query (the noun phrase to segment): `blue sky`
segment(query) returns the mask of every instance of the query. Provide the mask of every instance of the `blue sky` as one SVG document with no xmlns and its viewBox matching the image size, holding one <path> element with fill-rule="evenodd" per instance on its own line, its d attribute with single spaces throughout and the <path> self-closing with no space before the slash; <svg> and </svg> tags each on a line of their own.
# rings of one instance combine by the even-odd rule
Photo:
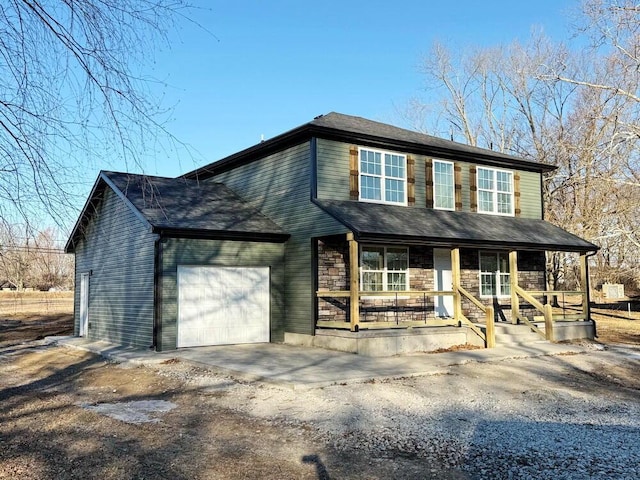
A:
<svg viewBox="0 0 640 480">
<path fill-rule="evenodd" d="M 158 89 L 166 106 L 175 106 L 168 129 L 198 152 L 194 158 L 158 158 L 149 162 L 146 173 L 174 176 L 258 143 L 261 137 L 269 138 L 307 122 L 320 114 L 336 111 L 391 123 L 398 123 L 398 109 L 420 93 L 424 81 L 418 70 L 419 61 L 435 40 L 455 48 L 495 45 L 528 38 L 533 27 L 541 29 L 555 40 L 569 39 L 569 13 L 578 7 L 578 0 L 542 0 L 523 2 L 510 0 L 411 1 L 398 2 L 386 1 L 279 1 L 259 2 L 203 0 L 195 3 L 203 8 L 193 15 L 210 33 L 185 22 L 170 36 L 170 46 L 157 53 L 150 74 L 166 82 L 168 86 Z M 125 169 L 117 164 L 98 168 Z"/>
</svg>

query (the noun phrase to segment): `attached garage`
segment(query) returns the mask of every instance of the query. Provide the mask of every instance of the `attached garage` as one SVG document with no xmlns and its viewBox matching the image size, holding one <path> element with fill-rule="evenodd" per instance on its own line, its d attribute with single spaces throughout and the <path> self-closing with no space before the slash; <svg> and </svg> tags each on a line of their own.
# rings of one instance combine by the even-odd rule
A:
<svg viewBox="0 0 640 480">
<path fill-rule="evenodd" d="M 250 343 L 265 343 L 270 341 L 270 269 L 266 267 L 240 267 L 188 266 L 180 265 L 177 270 L 178 302 L 177 348 L 186 347 Z"/>
<path fill-rule="evenodd" d="M 76 254 L 75 332 L 91 339 L 161 351 L 184 347 L 245 343 L 282 342 L 284 338 L 284 253 L 289 234 L 222 184 L 177 178 L 152 177 L 113 172 L 101 172 L 65 248 L 68 253 Z"/>
<path fill-rule="evenodd" d="M 159 254 L 158 303 L 158 350 L 168 350 L 187 347 L 233 344 L 274 342 L 282 342 L 284 338 L 284 243 L 235 240 L 181 238 L 165 238 L 160 244 Z"/>
</svg>

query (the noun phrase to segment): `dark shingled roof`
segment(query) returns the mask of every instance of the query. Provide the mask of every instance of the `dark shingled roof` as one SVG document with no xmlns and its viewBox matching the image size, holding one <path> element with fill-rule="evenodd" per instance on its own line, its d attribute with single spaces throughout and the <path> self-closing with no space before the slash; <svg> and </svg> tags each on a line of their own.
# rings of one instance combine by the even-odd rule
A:
<svg viewBox="0 0 640 480">
<path fill-rule="evenodd" d="M 203 183 L 183 178 L 172 178 L 136 175 L 124 173 L 102 172 L 116 186 L 155 229 L 166 230 L 192 230 L 265 234 L 288 236 L 278 225 L 247 203 L 222 183 Z"/>
<path fill-rule="evenodd" d="M 450 211 L 349 201 L 315 200 L 316 204 L 351 230 L 360 241 L 379 241 L 438 245 L 447 246 L 501 248 L 513 248 L 530 250 L 571 251 L 579 252 L 596 251 L 599 247 L 543 220 Z"/>
<path fill-rule="evenodd" d="M 246 238 L 257 240 L 283 242 L 290 236 L 275 223 L 243 200 L 226 186 L 220 183 L 203 183 L 183 178 L 171 178 L 102 171 L 92 193 L 65 247 L 66 251 L 72 251 L 75 240 L 91 212 L 87 207 L 94 197 L 108 185 L 125 201 L 129 203 L 136 215 L 149 224 L 154 232 L 180 237 L 225 238 L 241 239 Z"/>
<path fill-rule="evenodd" d="M 332 112 L 317 117 L 312 121 L 193 171 L 185 174 L 185 178 L 207 178 L 236 166 L 258 160 L 272 153 L 315 137 L 397 150 L 405 152 L 463 161 L 475 162 L 502 167 L 541 172 L 555 170 L 554 166 L 448 140 L 359 117 Z"/>
<path fill-rule="evenodd" d="M 527 163 L 534 163 L 544 170 L 550 170 L 556 167 L 523 159 L 515 156 L 452 141 L 415 131 L 405 129 L 359 117 L 332 112 L 318 117 L 308 124 L 320 127 L 329 128 L 358 135 L 379 137 L 389 139 L 408 144 L 425 147 L 430 150 L 463 152 L 479 157 L 488 157 L 505 160 L 510 162 L 519 161 Z"/>
</svg>

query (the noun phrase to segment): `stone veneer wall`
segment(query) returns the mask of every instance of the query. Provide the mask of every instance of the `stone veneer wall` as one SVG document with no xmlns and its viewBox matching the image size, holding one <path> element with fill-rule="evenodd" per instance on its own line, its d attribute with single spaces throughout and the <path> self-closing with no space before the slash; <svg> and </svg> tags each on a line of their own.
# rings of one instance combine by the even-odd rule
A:
<svg viewBox="0 0 640 480">
<path fill-rule="evenodd" d="M 396 302 L 395 298 L 376 297 L 374 292 L 371 296 L 361 299 L 360 322 L 375 321 L 420 321 L 434 318 L 434 308 L 433 297 L 426 297 L 426 307 L 424 297 L 401 298 Z M 318 290 L 343 291 L 349 289 L 349 250 L 347 241 L 318 241 Z M 461 281 L 463 286 L 486 305 L 494 304 L 497 321 L 510 321 L 510 299 L 480 299 L 479 294 L 479 251 L 474 249 L 461 249 Z M 409 248 L 409 278 L 411 290 L 434 290 L 433 251 L 432 247 L 414 246 Z M 528 290 L 545 290 L 545 258 L 543 252 L 518 252 L 519 285 Z M 318 321 L 349 321 L 349 298 L 318 298 Z M 484 322 L 484 314 L 470 301 L 463 296 L 462 303 L 463 312 L 470 320 Z M 528 316 L 538 315 L 534 309 L 521 301 L 521 313 Z"/>
<path fill-rule="evenodd" d="M 377 297 L 373 291 L 371 296 L 362 298 L 360 305 L 360 321 L 417 321 L 433 318 L 433 298 L 427 297 L 402 297 L 397 300 L 392 297 Z M 318 241 L 318 289 L 331 291 L 342 290 L 348 290 L 350 273 L 348 243 L 344 242 Z M 433 290 L 433 264 L 432 249 L 428 247 L 409 247 L 409 274 L 410 290 Z M 318 321 L 349 321 L 349 298 L 319 298 L 318 303 Z"/>
<path fill-rule="evenodd" d="M 349 289 L 350 268 L 349 265 L 349 252 L 348 241 L 336 242 L 324 241 L 318 240 L 318 291 L 341 291 Z M 342 321 L 347 322 L 349 319 L 349 298 L 338 298 L 326 297 L 318 299 L 318 321 Z"/>
<path fill-rule="evenodd" d="M 496 314 L 496 321 L 511 321 L 511 303 L 510 298 L 490 299 L 480 299 L 479 250 L 461 249 L 461 285 L 487 306 L 493 304 Z M 518 255 L 518 281 L 520 286 L 526 290 L 540 291 L 545 289 L 545 257 L 544 252 L 532 252 L 520 251 Z M 484 322 L 484 313 L 469 300 L 462 297 L 462 309 L 465 316 L 473 321 Z M 520 306 L 521 314 L 530 317 L 541 314 L 521 299 Z M 535 298 L 542 299 L 541 295 Z"/>
</svg>

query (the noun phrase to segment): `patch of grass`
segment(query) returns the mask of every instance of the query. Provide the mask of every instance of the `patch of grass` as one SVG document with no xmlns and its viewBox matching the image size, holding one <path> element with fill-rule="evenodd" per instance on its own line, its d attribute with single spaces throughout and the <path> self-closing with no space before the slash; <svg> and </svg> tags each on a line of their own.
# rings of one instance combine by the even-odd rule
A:
<svg viewBox="0 0 640 480">
<path fill-rule="evenodd" d="M 597 324 L 597 328 L 598 340 L 604 343 L 640 344 L 640 303 L 636 298 L 623 301 L 594 305 L 591 310 L 591 315 Z"/>
<path fill-rule="evenodd" d="M 592 318 L 596 321 L 598 340 L 605 343 L 613 343 L 640 344 L 640 319 L 627 319 L 621 318 L 600 312 L 592 311 Z"/>
<path fill-rule="evenodd" d="M 591 311 L 591 318 L 597 323 L 597 340 L 603 343 L 619 343 L 640 345 L 640 301 L 636 297 L 618 301 L 611 301 L 607 303 L 598 303 L 592 304 Z M 577 313 L 581 311 L 580 297 L 575 296 L 573 297 L 567 297 L 564 305 L 556 309 L 558 313 L 565 313 L 565 308 L 567 313 Z"/>
<path fill-rule="evenodd" d="M 69 314 L 73 313 L 73 291 L 55 292 L 23 291 L 19 292 L 15 291 L 0 291 L 0 316 L 21 316 L 19 315 L 29 316 L 47 314 Z"/>
</svg>

